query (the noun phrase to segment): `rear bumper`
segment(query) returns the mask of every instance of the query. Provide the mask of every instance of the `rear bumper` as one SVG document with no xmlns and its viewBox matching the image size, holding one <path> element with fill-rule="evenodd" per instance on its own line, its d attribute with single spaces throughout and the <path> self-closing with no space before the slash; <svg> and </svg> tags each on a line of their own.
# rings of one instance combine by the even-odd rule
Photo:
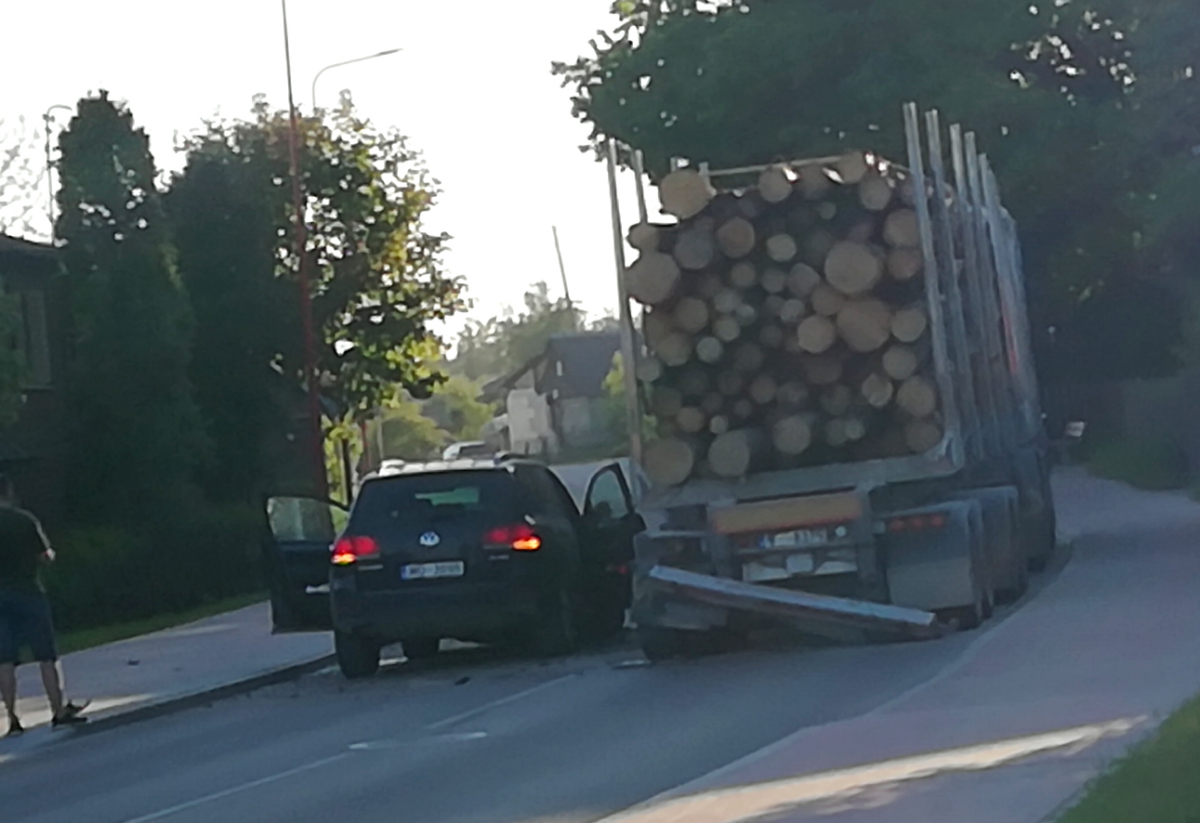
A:
<svg viewBox="0 0 1200 823">
<path fill-rule="evenodd" d="M 505 583 L 501 584 L 470 584 L 439 586 L 401 591 L 362 591 L 334 586 L 330 599 L 334 627 L 341 631 L 361 633 L 389 642 L 409 638 L 446 637 L 469 641 L 492 641 L 535 622 L 539 614 L 539 598 L 532 584 Z"/>
</svg>

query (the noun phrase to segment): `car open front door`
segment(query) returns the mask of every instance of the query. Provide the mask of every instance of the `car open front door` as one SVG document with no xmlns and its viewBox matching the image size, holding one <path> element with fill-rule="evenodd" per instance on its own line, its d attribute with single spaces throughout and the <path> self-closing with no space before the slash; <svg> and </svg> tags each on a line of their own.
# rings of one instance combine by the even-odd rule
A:
<svg viewBox="0 0 1200 823">
<path fill-rule="evenodd" d="M 623 622 L 625 610 L 630 606 L 634 536 L 645 529 L 645 522 L 635 509 L 628 482 L 618 464 L 611 464 L 598 471 L 590 481 L 585 497 L 583 514 L 585 563 L 602 592 L 610 620 Z"/>
<path fill-rule="evenodd" d="M 343 504 L 318 498 L 295 496 L 274 496 L 266 499 L 266 509 L 271 535 L 265 550 L 271 597 L 272 628 L 275 633 L 311 631 L 327 631 L 331 629 L 328 590 L 331 546 L 347 521 L 347 509 Z"/>
</svg>

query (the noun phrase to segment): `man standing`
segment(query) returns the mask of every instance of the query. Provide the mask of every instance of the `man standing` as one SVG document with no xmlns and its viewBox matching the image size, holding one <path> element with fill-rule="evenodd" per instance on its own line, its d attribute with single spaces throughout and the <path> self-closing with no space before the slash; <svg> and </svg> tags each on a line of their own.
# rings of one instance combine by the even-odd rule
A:
<svg viewBox="0 0 1200 823">
<path fill-rule="evenodd" d="M 40 566 L 53 561 L 55 556 L 37 517 L 18 507 L 13 484 L 7 476 L 0 474 L 0 695 L 7 710 L 9 724 L 7 736 L 17 736 L 24 732 L 16 712 L 16 667 L 22 647 L 29 646 L 35 661 L 39 663 L 41 676 L 53 713 L 53 726 L 75 725 L 87 721 L 81 715 L 82 707 L 66 702 L 63 695 L 62 676 L 58 663 L 50 606 L 40 580 Z"/>
</svg>

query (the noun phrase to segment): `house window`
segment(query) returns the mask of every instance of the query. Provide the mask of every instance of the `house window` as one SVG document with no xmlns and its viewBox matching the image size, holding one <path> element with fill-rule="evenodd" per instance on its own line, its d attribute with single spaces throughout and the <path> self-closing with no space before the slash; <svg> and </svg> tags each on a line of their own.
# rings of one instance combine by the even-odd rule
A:
<svg viewBox="0 0 1200 823">
<path fill-rule="evenodd" d="M 20 291 L 20 303 L 22 323 L 22 331 L 21 344 L 25 361 L 26 371 L 25 376 L 26 388 L 45 388 L 51 384 L 51 363 L 44 293 L 40 290 Z"/>
</svg>

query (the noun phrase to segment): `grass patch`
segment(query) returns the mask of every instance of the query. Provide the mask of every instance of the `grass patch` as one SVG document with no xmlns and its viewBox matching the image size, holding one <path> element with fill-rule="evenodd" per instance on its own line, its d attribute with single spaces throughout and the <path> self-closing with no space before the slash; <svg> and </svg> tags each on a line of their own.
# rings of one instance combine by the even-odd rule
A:
<svg viewBox="0 0 1200 823">
<path fill-rule="evenodd" d="M 139 620 L 63 633 L 58 637 L 57 643 L 60 654 L 66 654 L 178 626 L 198 620 L 232 611 L 264 601 L 267 597 L 265 592 L 234 596 L 181 612 L 160 615 Z"/>
<path fill-rule="evenodd" d="M 1200 780 L 1196 777 L 1200 760 L 1200 698 L 1196 698 L 1166 721 L 1155 737 L 1139 747 L 1111 772 L 1100 779 L 1083 800 L 1060 819 L 1058 823 L 1130 823 L 1135 820 L 1150 823 L 1197 823 L 1200 819 Z"/>
<path fill-rule="evenodd" d="M 1166 441 L 1138 441 L 1121 439 L 1099 443 L 1092 450 L 1087 464 L 1090 471 L 1098 476 L 1121 481 L 1138 488 L 1148 490 L 1174 490 L 1184 488 L 1188 481 L 1186 457 L 1174 444 Z"/>
</svg>

